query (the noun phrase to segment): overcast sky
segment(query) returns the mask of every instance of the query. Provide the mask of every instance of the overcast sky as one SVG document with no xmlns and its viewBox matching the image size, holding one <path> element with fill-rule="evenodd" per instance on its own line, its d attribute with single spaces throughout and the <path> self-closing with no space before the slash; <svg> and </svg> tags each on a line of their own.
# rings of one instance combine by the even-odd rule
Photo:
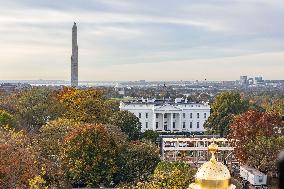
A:
<svg viewBox="0 0 284 189">
<path fill-rule="evenodd" d="M 70 79 L 71 31 L 73 21 L 77 22 L 78 28 L 79 62 L 79 80 L 185 80 L 236 80 L 241 75 L 257 76 L 262 75 L 266 79 L 284 79 L 284 0 L 278 0 L 122 0 L 0 0 L 0 50 L 1 54 L 0 71 L 0 79 Z"/>
</svg>

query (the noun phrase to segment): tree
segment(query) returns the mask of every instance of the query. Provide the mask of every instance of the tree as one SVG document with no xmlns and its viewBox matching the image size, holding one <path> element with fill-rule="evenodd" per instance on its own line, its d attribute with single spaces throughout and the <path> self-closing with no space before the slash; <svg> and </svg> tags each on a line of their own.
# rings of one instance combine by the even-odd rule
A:
<svg viewBox="0 0 284 189">
<path fill-rule="evenodd" d="M 73 185 L 81 185 L 89 187 L 98 187 L 102 184 L 109 187 L 113 178 L 113 174 L 116 172 L 117 168 L 114 160 L 117 155 L 117 146 L 114 140 L 103 125 L 99 124 L 87 124 L 77 128 L 72 131 L 65 137 L 63 147 L 61 152 L 61 156 L 63 164 L 66 168 L 66 174 L 69 179 Z"/>
<path fill-rule="evenodd" d="M 63 116 L 68 119 L 72 119 L 79 122 L 90 123 L 101 123 L 105 124 L 109 122 L 109 117 L 111 116 L 112 110 L 108 107 L 110 107 L 110 103 L 106 101 L 102 91 L 93 89 L 88 89 L 82 90 L 71 88 L 64 88 L 62 92 L 58 96 L 59 100 L 65 108 L 66 110 Z"/>
<path fill-rule="evenodd" d="M 280 99 L 279 99 L 272 101 L 272 103 L 271 104 L 267 104 L 265 105 L 266 111 L 273 113 L 275 113 L 279 115 L 280 116 L 284 116 L 284 98 Z"/>
<path fill-rule="evenodd" d="M 31 145 L 31 141 L 23 131 L 17 133 L 14 129 L 6 128 L 1 128 L 0 131 L 0 182 L 1 188 L 5 188 L 9 189 L 16 188 L 28 188 L 30 179 L 34 178 L 34 176 L 39 174 L 40 168 L 38 164 L 36 163 L 38 155 Z"/>
<path fill-rule="evenodd" d="M 231 122 L 234 115 L 237 115 L 244 112 L 248 110 L 249 106 L 249 105 L 248 101 L 242 99 L 239 93 L 235 92 L 223 92 L 215 97 L 215 99 L 211 107 L 212 112 L 210 116 L 204 125 L 208 132 L 212 134 L 219 134 L 222 136 L 226 136 L 228 133 L 229 129 L 229 125 Z"/>
<path fill-rule="evenodd" d="M 14 117 L 12 115 L 7 112 L 3 110 L 0 110 L 0 126 L 4 126 L 7 125 L 12 126 L 14 122 Z"/>
<path fill-rule="evenodd" d="M 111 124 L 118 126 L 122 131 L 128 135 L 129 140 L 137 140 L 140 138 L 141 130 L 141 123 L 140 123 L 138 118 L 132 113 L 124 110 L 125 111 L 118 111 L 114 113 L 110 119 Z"/>
<path fill-rule="evenodd" d="M 60 154 L 64 139 L 72 130 L 80 126 L 80 124 L 72 120 L 64 119 L 59 118 L 59 119 L 52 121 L 48 122 L 47 124 L 40 128 L 39 133 L 37 136 L 37 146 L 39 150 L 40 154 L 40 162 L 45 169 L 45 173 L 43 177 L 48 184 L 60 188 L 67 188 L 68 184 L 69 184 L 67 179 L 65 176 L 65 171 L 60 158 Z"/>
<path fill-rule="evenodd" d="M 159 133 L 156 131 L 151 130 L 147 130 L 143 133 L 142 134 L 142 140 L 144 140 L 148 142 L 156 143 L 156 142 L 159 137 Z"/>
<path fill-rule="evenodd" d="M 190 183 L 193 182 L 195 173 L 196 173 L 196 169 L 190 167 L 189 164 L 182 162 L 171 162 L 163 161 L 158 164 L 155 170 L 153 175 L 151 176 L 147 182 L 140 182 L 135 185 L 136 186 L 131 186 L 131 188 L 140 189 L 146 189 L 150 188 L 161 189 L 187 189 Z M 120 187 L 123 188 L 128 188 L 128 186 L 124 187 Z"/>
<path fill-rule="evenodd" d="M 241 163 L 247 164 L 260 170 L 266 173 L 270 172 L 275 173 L 277 155 L 280 153 L 280 149 L 284 147 L 283 138 L 281 138 L 283 134 L 284 128 L 283 122 L 282 122 L 280 117 L 276 114 L 269 113 L 265 112 L 259 112 L 252 110 L 242 114 L 235 117 L 230 127 L 230 132 L 228 136 L 232 141 L 233 145 L 235 148 L 235 154 Z"/>
<path fill-rule="evenodd" d="M 64 109 L 61 105 L 57 100 L 56 97 L 56 93 L 46 88 L 33 88 L 33 89 L 26 91 L 22 92 L 17 102 L 17 113 L 21 124 L 24 128 L 25 129 L 29 131 L 38 131 L 39 128 L 43 125 L 47 123 L 48 121 L 53 120 L 61 116 L 64 111 Z"/>
<path fill-rule="evenodd" d="M 118 170 L 115 176 L 115 183 L 124 182 L 130 183 L 135 182 L 142 180 L 144 180 L 151 174 L 152 174 L 155 168 L 160 161 L 159 153 L 159 149 L 153 145 L 139 142 L 131 142 L 131 143 L 124 145 L 120 151 L 117 160 L 116 159 Z"/>
</svg>

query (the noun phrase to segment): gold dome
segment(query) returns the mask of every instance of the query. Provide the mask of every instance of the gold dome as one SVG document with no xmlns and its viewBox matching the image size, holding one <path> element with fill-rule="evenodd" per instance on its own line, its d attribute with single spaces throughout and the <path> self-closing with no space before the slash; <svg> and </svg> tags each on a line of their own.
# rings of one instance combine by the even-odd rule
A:
<svg viewBox="0 0 284 189">
<path fill-rule="evenodd" d="M 213 143 L 208 146 L 208 150 L 212 155 L 211 159 L 207 162 L 202 165 L 198 170 L 195 177 L 195 183 L 190 185 L 188 189 L 230 189 L 235 187 L 231 184 L 231 178 L 230 173 L 226 166 L 225 165 L 221 163 L 216 161 L 215 154 L 216 153 L 218 149 L 218 145 L 214 143 Z"/>
</svg>

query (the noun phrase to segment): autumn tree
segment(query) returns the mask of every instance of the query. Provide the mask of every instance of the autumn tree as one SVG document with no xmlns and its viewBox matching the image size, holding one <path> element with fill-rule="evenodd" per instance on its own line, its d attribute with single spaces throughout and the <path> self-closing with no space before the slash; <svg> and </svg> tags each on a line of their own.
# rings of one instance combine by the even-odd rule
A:
<svg viewBox="0 0 284 189">
<path fill-rule="evenodd" d="M 128 111 L 124 110 L 125 111 L 118 111 L 113 114 L 110 119 L 110 123 L 119 127 L 122 131 L 128 135 L 129 140 L 137 140 L 140 138 L 141 132 L 141 123 L 139 122 L 139 118 L 138 118 L 132 113 Z"/>
<path fill-rule="evenodd" d="M 22 92 L 17 102 L 17 113 L 19 121 L 23 128 L 29 131 L 37 131 L 40 127 L 48 122 L 48 121 L 53 120 L 61 116 L 64 111 L 64 109 L 56 98 L 56 92 L 46 88 L 33 88 L 33 89 L 26 91 Z"/>
<path fill-rule="evenodd" d="M 223 92 L 215 97 L 213 104 L 211 106 L 211 110 L 212 112 L 210 116 L 204 125 L 208 132 L 212 134 L 220 134 L 220 136 L 225 136 L 227 135 L 229 130 L 229 126 L 234 116 L 242 113 L 248 110 L 249 106 L 249 105 L 248 101 L 242 99 L 239 93 L 235 92 Z"/>
<path fill-rule="evenodd" d="M 43 176 L 47 183 L 47 184 L 61 188 L 66 188 L 69 184 L 67 179 L 65 177 L 65 171 L 60 158 L 61 149 L 65 138 L 72 130 L 80 126 L 80 124 L 72 120 L 64 119 L 59 118 L 59 119 L 48 122 L 47 124 L 40 128 L 38 135 L 36 136 L 38 149 L 40 154 L 40 162 L 45 169 L 45 175 Z"/>
<path fill-rule="evenodd" d="M 112 110 L 109 108 L 110 106 L 109 102 L 105 98 L 102 91 L 94 89 L 86 89 L 82 90 L 71 88 L 65 88 L 58 96 L 58 98 L 61 103 L 65 107 L 66 111 L 63 116 L 68 119 L 74 119 L 75 121 L 87 123 L 109 123 L 109 117 L 111 116 Z"/>
<path fill-rule="evenodd" d="M 159 153 L 159 149 L 155 146 L 154 145 L 140 142 L 131 142 L 128 144 L 124 145 L 122 149 L 119 152 L 119 154 L 116 160 L 116 164 L 118 168 L 117 172 L 115 175 L 114 181 L 117 183 L 121 182 L 132 183 L 136 181 L 144 180 L 151 174 L 152 174 L 155 168 L 160 161 Z"/>
<path fill-rule="evenodd" d="M 113 174 L 116 172 L 117 168 L 114 160 L 117 155 L 117 146 L 114 140 L 103 125 L 99 124 L 87 124 L 77 128 L 72 131 L 65 137 L 63 147 L 61 153 L 61 157 L 63 164 L 66 168 L 66 174 L 69 179 L 74 186 L 81 185 L 89 187 L 98 187 L 102 184 L 109 186 L 113 178 Z"/>
<path fill-rule="evenodd" d="M 0 182 L 1 188 L 13 189 L 16 188 L 28 188 L 29 184 L 29 180 L 40 173 L 40 168 L 37 163 L 36 164 L 38 155 L 31 145 L 30 146 L 31 142 L 27 135 L 22 131 L 17 133 L 14 129 L 8 128 L 0 128 Z"/>
<path fill-rule="evenodd" d="M 241 163 L 247 164 L 260 170 L 266 173 L 271 172 L 275 172 L 277 155 L 279 154 L 280 150 L 284 148 L 283 133 L 284 126 L 282 121 L 280 117 L 276 114 L 269 113 L 265 112 L 259 112 L 252 110 L 242 114 L 235 117 L 230 127 L 230 132 L 228 137 L 231 139 L 235 148 L 235 154 Z"/>
</svg>

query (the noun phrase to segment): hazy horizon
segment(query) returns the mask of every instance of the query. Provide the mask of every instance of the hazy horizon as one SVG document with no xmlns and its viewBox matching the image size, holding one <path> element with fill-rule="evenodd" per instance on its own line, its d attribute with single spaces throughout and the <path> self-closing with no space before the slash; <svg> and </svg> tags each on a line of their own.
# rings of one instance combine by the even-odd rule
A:
<svg viewBox="0 0 284 189">
<path fill-rule="evenodd" d="M 284 19 L 284 1 L 278 0 L 234 0 L 230 1 L 222 0 L 203 1 L 183 0 L 178 1 L 170 0 L 141 1 L 137 0 L 85 0 L 81 1 L 73 0 L 50 1 L 40 0 L 0 0 L 2 6 L 0 8 L 1 39 L 0 48 L 2 56 L 0 74 L 0 80 L 70 80 L 71 30 L 74 21 L 78 23 L 79 62 L 79 80 L 100 81 L 134 81 L 138 80 L 157 81 L 202 80 L 206 79 L 212 81 L 237 80 L 240 75 L 261 76 L 268 80 L 283 79 L 284 61 L 284 27 L 282 23 Z"/>
</svg>

